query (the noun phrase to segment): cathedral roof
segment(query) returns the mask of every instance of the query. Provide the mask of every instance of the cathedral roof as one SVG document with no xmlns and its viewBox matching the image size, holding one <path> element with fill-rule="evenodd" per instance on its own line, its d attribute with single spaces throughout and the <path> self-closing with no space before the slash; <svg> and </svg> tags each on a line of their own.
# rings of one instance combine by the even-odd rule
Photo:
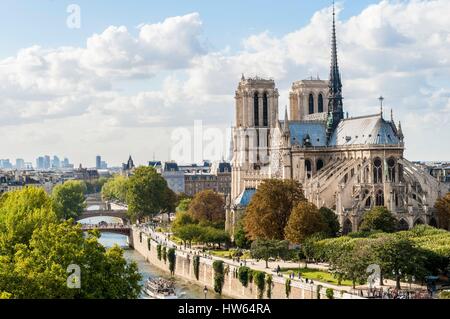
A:
<svg viewBox="0 0 450 319">
<path fill-rule="evenodd" d="M 297 144 L 302 145 L 305 138 L 309 135 L 311 146 L 317 147 L 319 146 L 321 147 L 326 146 L 326 124 L 321 121 L 290 121 L 289 124 L 290 137 L 291 141 L 291 145 Z"/>
<path fill-rule="evenodd" d="M 329 145 L 345 146 L 346 145 L 378 145 L 399 144 L 400 140 L 395 131 L 393 124 L 383 119 L 379 114 L 365 116 L 341 120 L 334 132 Z"/>
<path fill-rule="evenodd" d="M 253 196 L 256 192 L 256 189 L 252 188 L 247 188 L 249 189 L 245 189 L 236 199 L 234 203 L 236 205 L 242 206 L 244 207 L 248 206 Z"/>
<path fill-rule="evenodd" d="M 400 138 L 396 132 L 394 124 L 383 119 L 379 114 L 346 119 L 340 121 L 331 138 L 328 146 L 365 145 L 395 145 L 401 142 Z M 308 138 L 309 142 L 312 147 L 323 147 L 327 146 L 326 141 L 326 123 L 321 121 L 290 121 L 289 126 L 291 145 L 304 145 L 304 141 Z"/>
</svg>

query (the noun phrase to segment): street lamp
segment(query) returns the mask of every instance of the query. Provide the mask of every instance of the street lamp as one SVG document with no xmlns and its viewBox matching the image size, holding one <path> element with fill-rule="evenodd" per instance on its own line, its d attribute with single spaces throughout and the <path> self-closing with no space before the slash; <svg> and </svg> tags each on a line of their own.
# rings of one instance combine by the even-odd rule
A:
<svg viewBox="0 0 450 319">
<path fill-rule="evenodd" d="M 205 297 L 205 301 L 207 298 L 208 289 L 206 285 L 203 290 Z"/>
</svg>

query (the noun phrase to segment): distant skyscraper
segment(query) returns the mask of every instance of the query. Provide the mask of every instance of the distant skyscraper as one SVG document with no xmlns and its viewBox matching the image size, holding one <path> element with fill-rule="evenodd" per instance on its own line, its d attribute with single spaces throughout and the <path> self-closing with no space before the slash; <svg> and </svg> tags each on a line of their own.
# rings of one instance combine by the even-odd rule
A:
<svg viewBox="0 0 450 319">
<path fill-rule="evenodd" d="M 38 157 L 36 161 L 36 169 L 39 170 L 43 170 L 44 168 L 44 164 L 45 160 L 44 157 L 40 156 L 42 157 Z"/>
<path fill-rule="evenodd" d="M 96 169 L 101 169 L 102 167 L 102 161 L 101 156 L 97 155 L 99 156 L 96 156 Z"/>
<path fill-rule="evenodd" d="M 16 159 L 16 163 L 15 167 L 17 170 L 21 170 L 25 169 L 25 161 L 22 159 Z"/>
<path fill-rule="evenodd" d="M 43 169 L 47 169 L 46 170 L 50 169 L 51 165 L 51 161 L 50 156 L 46 155 L 45 157 L 44 155 L 44 165 Z"/>
<path fill-rule="evenodd" d="M 61 168 L 61 163 L 59 158 L 55 155 L 53 158 L 52 162 L 51 163 L 51 167 L 55 169 L 57 169 Z"/>
</svg>

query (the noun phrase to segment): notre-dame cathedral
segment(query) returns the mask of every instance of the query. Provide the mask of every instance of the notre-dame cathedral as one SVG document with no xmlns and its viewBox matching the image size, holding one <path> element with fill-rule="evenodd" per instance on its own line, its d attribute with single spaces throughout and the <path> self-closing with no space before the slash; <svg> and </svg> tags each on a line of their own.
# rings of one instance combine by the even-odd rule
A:
<svg viewBox="0 0 450 319">
<path fill-rule="evenodd" d="M 324 206 L 333 209 L 338 216 L 344 234 L 358 229 L 365 212 L 375 206 L 385 206 L 397 217 L 399 229 L 408 229 L 417 224 L 437 225 L 439 221 L 432 211 L 437 197 L 445 194 L 446 189 L 432 176 L 403 157 L 405 147 L 401 124 L 394 122 L 392 112 L 386 116 L 383 112 L 381 97 L 380 113 L 357 117 L 344 116 L 342 86 L 338 63 L 335 22 L 335 15 L 333 11 L 330 80 L 311 79 L 294 82 L 290 94 L 290 113 L 286 109 L 283 122 L 279 120 L 278 107 L 278 92 L 274 80 L 242 77 L 236 92 L 236 116 L 233 130 L 232 191 L 227 203 L 226 228 L 233 234 L 234 228 L 260 183 L 267 179 L 295 179 L 302 184 L 308 200 L 320 207 Z"/>
</svg>

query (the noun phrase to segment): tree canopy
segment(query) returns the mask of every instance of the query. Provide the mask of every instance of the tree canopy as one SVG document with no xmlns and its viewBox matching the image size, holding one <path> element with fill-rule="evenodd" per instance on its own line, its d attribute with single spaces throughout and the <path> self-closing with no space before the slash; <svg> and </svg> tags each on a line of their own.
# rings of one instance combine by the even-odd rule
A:
<svg viewBox="0 0 450 319">
<path fill-rule="evenodd" d="M 393 232 L 397 230 L 397 225 L 398 223 L 396 219 L 389 210 L 385 207 L 380 206 L 376 206 L 368 212 L 364 214 L 362 224 L 361 222 L 360 229 L 362 231 L 374 231 Z"/>
<path fill-rule="evenodd" d="M 81 181 L 66 181 L 65 183 L 58 185 L 53 189 L 52 194 L 52 198 L 54 206 L 54 209 L 57 214 L 59 218 L 65 219 L 76 218 L 80 216 L 83 212 L 86 206 L 85 203 L 86 184 Z"/>
<path fill-rule="evenodd" d="M 436 201 L 435 206 L 438 218 L 439 218 L 439 225 L 441 228 L 449 230 L 450 228 L 450 192 L 445 195 L 445 196 L 440 198 Z"/>
<path fill-rule="evenodd" d="M 125 176 L 117 175 L 106 182 L 103 186 L 101 191 L 103 200 L 110 200 L 117 201 L 122 203 L 126 203 L 127 199 L 128 187 L 128 180 Z"/>
<path fill-rule="evenodd" d="M 225 219 L 225 204 L 223 196 L 211 190 L 206 190 L 196 194 L 192 200 L 189 205 L 189 212 L 192 217 L 196 220 L 200 222 L 206 222 L 214 224 L 219 223 L 224 223 Z"/>
<path fill-rule="evenodd" d="M 149 216 L 151 217 L 163 211 L 172 211 L 175 209 L 176 195 L 169 189 L 166 181 L 153 167 L 138 167 L 129 179 L 127 187 L 127 196 L 128 212 L 131 219 L 135 220 L 145 216 Z"/>
<path fill-rule="evenodd" d="M 340 230 L 340 224 L 337 216 L 336 213 L 332 210 L 328 208 L 324 207 L 323 207 L 319 209 L 319 212 L 321 216 L 324 223 L 326 224 L 327 228 L 325 232 L 328 237 L 333 237 L 337 236 Z"/>
<path fill-rule="evenodd" d="M 280 240 L 284 239 L 285 229 L 294 206 L 305 200 L 304 194 L 300 184 L 294 180 L 283 180 L 271 179 L 262 183 L 252 198 L 250 203 L 247 207 L 243 221 L 245 230 L 250 239 L 275 239 Z"/>
<path fill-rule="evenodd" d="M 258 239 L 253 241 L 251 245 L 251 257 L 258 259 L 263 259 L 266 263 L 266 268 L 268 268 L 268 260 L 271 258 L 283 258 L 287 256 L 289 249 L 289 245 L 288 241 L 282 240 L 262 240 Z"/>
<path fill-rule="evenodd" d="M 316 206 L 314 204 L 304 201 L 298 203 L 294 208 L 287 224 L 285 230 L 286 239 L 292 242 L 297 244 L 301 243 L 308 237 L 316 233 L 325 232 L 328 230 L 328 225 L 324 221 Z"/>
<path fill-rule="evenodd" d="M 141 278 L 135 263 L 129 263 L 124 259 L 122 250 L 117 246 L 107 250 L 98 242 L 99 232 L 93 232 L 85 236 L 80 225 L 74 224 L 72 220 L 66 221 L 61 221 L 53 210 L 52 200 L 43 189 L 31 187 L 2 195 L 0 202 L 0 298 L 135 298 L 139 295 L 140 289 L 139 282 Z M 69 265 L 75 265 L 80 267 L 81 274 L 80 289 L 69 289 L 67 284 L 70 279 L 68 269 Z"/>
</svg>

